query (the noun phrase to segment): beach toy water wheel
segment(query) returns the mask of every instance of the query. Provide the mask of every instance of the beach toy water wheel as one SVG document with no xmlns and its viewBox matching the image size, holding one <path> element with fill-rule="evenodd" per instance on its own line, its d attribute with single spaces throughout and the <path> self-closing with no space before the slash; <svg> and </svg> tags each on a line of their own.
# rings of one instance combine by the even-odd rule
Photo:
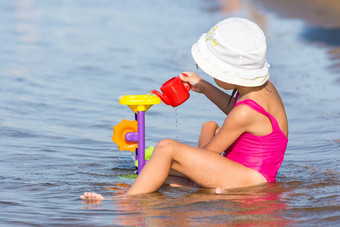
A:
<svg viewBox="0 0 340 227">
<path fill-rule="evenodd" d="M 129 121 L 125 119 L 123 119 L 119 124 L 113 127 L 114 132 L 113 133 L 112 141 L 116 143 L 120 151 L 125 150 L 129 151 L 134 152 L 137 147 L 138 149 L 138 141 L 127 141 L 125 137 L 127 133 L 137 132 L 138 130 L 138 128 L 137 121 Z"/>
</svg>

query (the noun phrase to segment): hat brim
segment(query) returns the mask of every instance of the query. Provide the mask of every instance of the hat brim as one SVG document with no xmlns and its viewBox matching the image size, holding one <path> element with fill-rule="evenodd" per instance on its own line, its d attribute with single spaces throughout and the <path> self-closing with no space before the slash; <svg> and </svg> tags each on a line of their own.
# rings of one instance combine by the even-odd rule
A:
<svg viewBox="0 0 340 227">
<path fill-rule="evenodd" d="M 227 83 L 247 87 L 254 87 L 263 85 L 269 78 L 269 74 L 268 69 L 269 69 L 269 65 L 266 61 L 263 68 L 257 69 L 247 69 L 237 68 L 233 66 L 227 64 L 217 57 L 209 50 L 205 41 L 206 37 L 206 34 L 203 34 L 199 41 L 193 45 L 191 50 L 193 58 L 200 68 L 206 73 L 214 78 Z M 244 75 L 252 78 L 243 78 Z"/>
</svg>

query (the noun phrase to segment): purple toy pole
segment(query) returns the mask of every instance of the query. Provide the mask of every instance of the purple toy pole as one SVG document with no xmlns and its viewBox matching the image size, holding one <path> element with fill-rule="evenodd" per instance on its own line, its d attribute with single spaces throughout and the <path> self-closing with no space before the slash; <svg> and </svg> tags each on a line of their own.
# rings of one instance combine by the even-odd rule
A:
<svg viewBox="0 0 340 227">
<path fill-rule="evenodd" d="M 138 111 L 137 114 L 138 132 L 138 173 L 140 173 L 145 164 L 145 111 Z"/>
<path fill-rule="evenodd" d="M 138 146 L 135 150 L 135 160 L 138 160 Z M 138 142 L 138 131 L 137 129 L 136 136 L 136 140 L 134 140 Z M 135 119 L 137 122 L 137 113 L 133 114 L 135 115 Z M 137 173 L 138 175 L 138 171 L 137 169 Z"/>
</svg>

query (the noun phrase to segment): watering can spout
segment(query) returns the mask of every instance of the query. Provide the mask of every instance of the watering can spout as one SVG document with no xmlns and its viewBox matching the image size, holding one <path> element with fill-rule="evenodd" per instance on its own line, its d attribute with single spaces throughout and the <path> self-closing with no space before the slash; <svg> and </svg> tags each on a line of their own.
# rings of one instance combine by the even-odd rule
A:
<svg viewBox="0 0 340 227">
<path fill-rule="evenodd" d="M 165 104 L 170 105 L 170 101 L 168 97 L 164 94 L 163 94 L 156 90 L 153 90 L 150 92 L 158 96 Z"/>
</svg>

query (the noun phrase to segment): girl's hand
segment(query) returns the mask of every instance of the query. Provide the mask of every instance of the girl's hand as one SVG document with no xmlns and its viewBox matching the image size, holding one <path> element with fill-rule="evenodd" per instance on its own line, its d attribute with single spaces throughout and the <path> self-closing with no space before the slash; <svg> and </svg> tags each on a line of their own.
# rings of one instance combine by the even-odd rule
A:
<svg viewBox="0 0 340 227">
<path fill-rule="evenodd" d="M 219 133 L 220 129 L 221 128 L 217 125 L 216 129 L 215 130 L 215 135 L 217 135 Z"/>
<path fill-rule="evenodd" d="M 203 79 L 193 72 L 182 72 L 184 73 L 180 74 L 180 79 L 184 82 L 185 86 L 188 82 L 191 86 L 191 90 L 196 91 L 194 92 L 202 93 L 202 90 L 200 89 L 199 82 Z"/>
</svg>

